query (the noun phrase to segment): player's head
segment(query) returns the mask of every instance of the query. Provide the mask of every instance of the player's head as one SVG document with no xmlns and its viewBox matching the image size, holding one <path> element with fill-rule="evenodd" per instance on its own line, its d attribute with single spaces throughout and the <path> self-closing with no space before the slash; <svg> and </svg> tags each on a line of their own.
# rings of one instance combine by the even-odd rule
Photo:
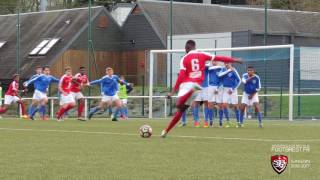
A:
<svg viewBox="0 0 320 180">
<path fill-rule="evenodd" d="M 72 74 L 72 68 L 70 66 L 66 66 L 68 67 L 65 67 L 65 74 L 71 76 Z"/>
<path fill-rule="evenodd" d="M 121 75 L 120 78 L 121 80 L 125 80 L 125 79 L 124 75 Z"/>
<path fill-rule="evenodd" d="M 106 70 L 106 74 L 110 76 L 112 76 L 114 72 L 112 68 L 111 67 L 107 67 Z"/>
<path fill-rule="evenodd" d="M 226 68 L 229 69 L 233 66 L 232 65 L 231 63 L 224 63 Z"/>
<path fill-rule="evenodd" d="M 195 41 L 191 40 L 188 40 L 185 45 L 185 49 L 187 54 L 189 51 L 194 50 L 196 49 L 196 45 Z"/>
<path fill-rule="evenodd" d="M 50 73 L 50 66 L 44 66 L 43 68 L 43 72 L 45 75 L 49 75 Z"/>
<path fill-rule="evenodd" d="M 36 74 L 41 74 L 42 72 L 42 67 L 40 66 L 36 66 L 36 70 L 35 68 Z"/>
<path fill-rule="evenodd" d="M 215 61 L 213 60 L 211 61 L 213 66 L 218 66 L 218 61 Z"/>
<path fill-rule="evenodd" d="M 13 80 L 17 82 L 20 80 L 20 75 L 18 74 L 14 74 L 13 76 Z"/>
<path fill-rule="evenodd" d="M 79 72 L 82 76 L 83 75 L 86 73 L 86 68 L 84 66 L 80 66 L 82 67 L 79 67 Z"/>
<path fill-rule="evenodd" d="M 247 68 L 247 72 L 249 76 L 251 76 L 255 74 L 255 70 L 253 66 L 248 66 Z"/>
</svg>

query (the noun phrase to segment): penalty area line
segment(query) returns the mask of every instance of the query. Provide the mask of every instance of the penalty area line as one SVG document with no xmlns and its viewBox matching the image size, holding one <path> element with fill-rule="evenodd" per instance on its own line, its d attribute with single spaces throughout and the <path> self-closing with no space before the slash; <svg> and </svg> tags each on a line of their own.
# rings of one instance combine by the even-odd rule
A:
<svg viewBox="0 0 320 180">
<path fill-rule="evenodd" d="M 248 141 L 267 142 L 320 142 L 320 139 L 268 139 L 250 138 L 246 138 L 228 137 L 208 136 L 197 136 L 177 135 L 169 135 L 169 139 L 171 137 L 176 138 L 195 139 L 203 139 L 222 140 L 229 140 Z M 48 129 L 44 130 L 38 129 L 27 129 L 7 128 L 0 128 L 0 130 L 9 131 L 25 131 L 44 132 L 51 132 L 70 133 L 93 134 L 115 135 L 128 136 L 138 136 L 138 132 L 137 134 L 125 133 L 110 132 L 96 131 L 88 131 L 70 130 L 66 130 Z M 158 137 L 160 136 L 155 136 Z"/>
</svg>

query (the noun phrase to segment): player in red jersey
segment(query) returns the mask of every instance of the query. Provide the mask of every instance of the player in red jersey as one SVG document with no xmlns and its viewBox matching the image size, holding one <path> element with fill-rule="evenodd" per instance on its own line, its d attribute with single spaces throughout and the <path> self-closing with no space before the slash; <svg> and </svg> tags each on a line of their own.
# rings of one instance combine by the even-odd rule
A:
<svg viewBox="0 0 320 180">
<path fill-rule="evenodd" d="M 72 75 L 72 71 L 71 67 L 66 67 L 65 69 L 65 73 L 61 78 L 59 84 L 59 90 L 61 94 L 60 101 L 60 108 L 58 112 L 56 113 L 58 122 L 59 121 L 62 121 L 62 118 L 63 114 L 67 112 L 75 106 L 75 101 L 71 93 L 71 83 L 73 78 Z"/>
<path fill-rule="evenodd" d="M 8 107 L 13 103 L 11 102 L 16 102 L 20 105 L 22 113 L 22 118 L 27 118 L 26 110 L 25 107 L 24 103 L 19 95 L 19 85 L 20 75 L 18 74 L 14 74 L 13 78 L 13 82 L 10 84 L 8 89 L 6 93 L 5 92 L 5 97 L 4 104 L 1 108 L 0 106 L 0 114 L 1 114 L 5 113 L 8 109 Z M 21 91 L 24 92 L 24 91 L 25 90 Z"/>
<path fill-rule="evenodd" d="M 161 137 L 166 137 L 167 133 L 173 128 L 180 119 L 183 113 L 190 105 L 194 97 L 197 95 L 198 91 L 202 89 L 201 84 L 203 82 L 204 78 L 205 65 L 207 61 L 218 61 L 232 63 L 236 62 L 240 63 L 243 62 L 235 58 L 223 56 L 215 56 L 208 53 L 203 52 L 194 50 L 196 49 L 196 44 L 194 40 L 189 40 L 186 42 L 185 49 L 187 54 L 181 59 L 180 64 L 180 70 L 178 78 L 172 92 L 167 95 L 169 99 L 175 92 L 179 90 L 178 94 L 178 98 L 176 102 L 177 111 L 172 119 L 166 128 L 161 132 Z"/>
<path fill-rule="evenodd" d="M 78 73 L 73 77 L 73 81 L 71 83 L 71 89 L 70 87 L 71 93 L 76 102 L 79 101 L 78 110 L 78 120 L 85 120 L 83 119 L 82 119 L 82 115 L 84 108 L 84 97 L 81 91 L 84 85 L 89 85 L 89 81 L 87 76 L 86 74 L 86 70 L 83 66 L 79 68 L 79 73 Z"/>
</svg>

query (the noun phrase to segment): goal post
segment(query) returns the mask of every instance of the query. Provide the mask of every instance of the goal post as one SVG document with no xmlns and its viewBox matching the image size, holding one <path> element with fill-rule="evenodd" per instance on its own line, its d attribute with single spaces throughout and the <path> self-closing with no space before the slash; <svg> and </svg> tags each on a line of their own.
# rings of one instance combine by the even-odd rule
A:
<svg viewBox="0 0 320 180">
<path fill-rule="evenodd" d="M 199 49 L 197 50 L 207 52 L 214 53 L 225 52 L 227 51 L 232 52 L 251 51 L 260 50 L 283 49 L 288 49 L 289 51 L 289 58 L 288 56 L 289 64 L 289 69 L 288 100 L 288 117 L 289 121 L 293 121 L 293 112 L 294 102 L 293 104 L 294 98 L 293 100 L 294 94 L 294 46 L 293 44 L 290 44 L 286 45 L 280 45 L 262 46 L 240 47 L 225 48 L 205 49 Z M 151 50 L 149 54 L 149 98 L 148 102 L 149 104 L 148 108 L 149 114 L 148 116 L 150 120 L 151 119 L 153 118 L 153 104 L 154 98 L 153 94 L 154 88 L 154 81 L 155 61 L 156 55 L 160 54 L 169 55 L 167 54 L 179 53 L 183 53 L 186 51 L 183 49 L 174 49 L 172 50 Z M 173 83 L 172 86 L 174 85 Z"/>
</svg>

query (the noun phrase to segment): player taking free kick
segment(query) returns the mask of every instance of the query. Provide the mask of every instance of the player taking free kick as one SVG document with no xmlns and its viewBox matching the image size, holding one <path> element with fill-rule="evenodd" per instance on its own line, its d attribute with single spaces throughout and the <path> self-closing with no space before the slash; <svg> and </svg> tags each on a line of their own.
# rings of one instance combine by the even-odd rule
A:
<svg viewBox="0 0 320 180">
<path fill-rule="evenodd" d="M 178 98 L 176 102 L 177 111 L 168 125 L 161 133 L 161 137 L 166 137 L 167 133 L 173 128 L 180 119 L 185 110 L 188 108 L 193 99 L 197 95 L 197 91 L 203 89 L 200 85 L 204 79 L 204 75 L 205 65 L 207 61 L 220 61 L 230 63 L 236 62 L 241 63 L 242 61 L 232 57 L 220 56 L 215 56 L 208 53 L 203 52 L 199 51 L 196 51 L 196 44 L 194 40 L 189 40 L 186 42 L 185 49 L 187 54 L 181 59 L 180 64 L 180 70 L 178 78 L 172 92 L 168 94 L 168 99 L 178 90 L 179 90 L 178 94 Z"/>
</svg>

